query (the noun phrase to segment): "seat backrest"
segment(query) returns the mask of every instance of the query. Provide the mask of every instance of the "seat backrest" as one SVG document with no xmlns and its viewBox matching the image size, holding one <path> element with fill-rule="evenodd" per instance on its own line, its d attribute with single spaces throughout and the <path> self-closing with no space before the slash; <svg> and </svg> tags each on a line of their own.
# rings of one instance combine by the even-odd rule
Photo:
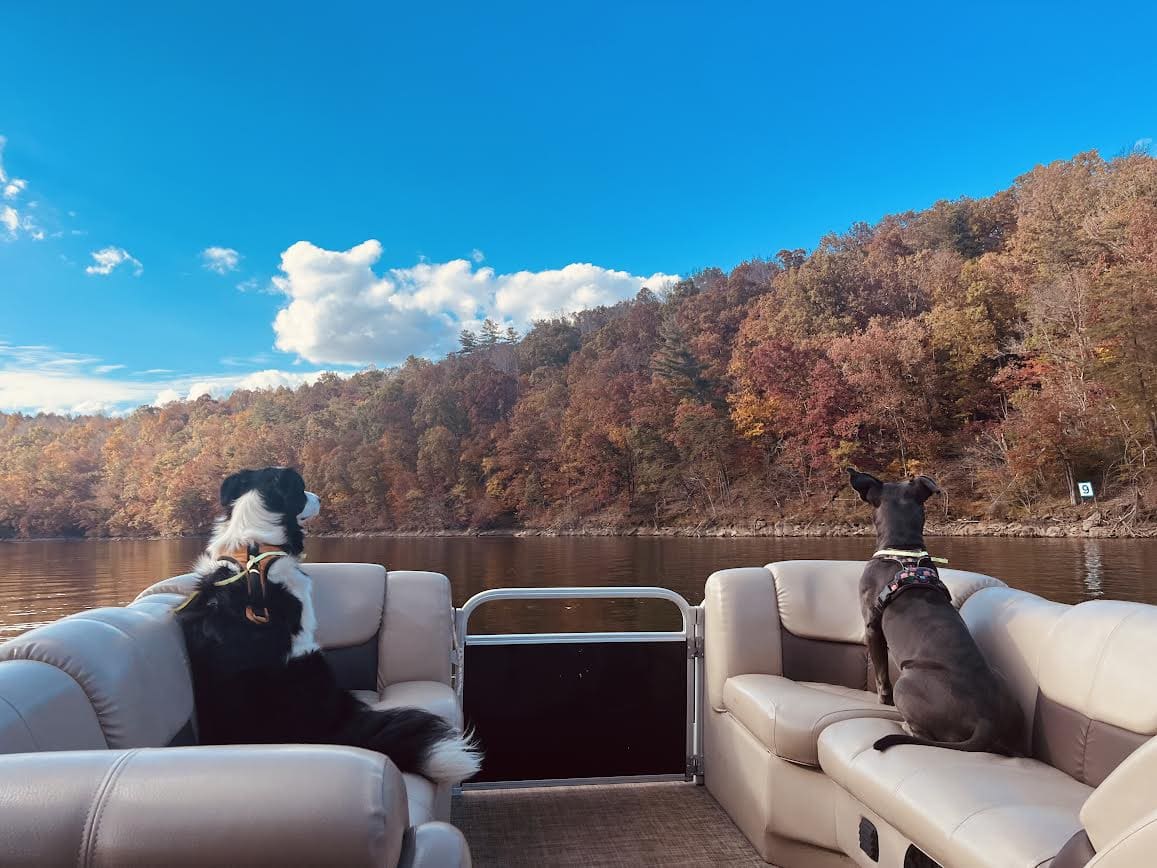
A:
<svg viewBox="0 0 1157 868">
<path fill-rule="evenodd" d="M 774 674 L 800 681 L 814 681 L 874 691 L 875 676 L 865 648 L 865 632 L 859 597 L 859 583 L 866 561 L 801 560 L 773 563 L 765 567 L 722 570 L 709 577 L 705 591 L 707 688 L 713 706 L 720 707 L 723 680 L 738 674 Z M 976 573 L 946 569 L 939 571 L 958 608 L 980 588 L 1005 586 L 997 579 Z"/>
<path fill-rule="evenodd" d="M 775 584 L 782 647 L 783 675 L 794 680 L 823 682 L 864 690 L 875 690 L 875 674 L 865 651 L 865 629 L 858 585 L 867 562 L 849 561 L 798 560 L 767 565 Z M 999 580 L 982 574 L 951 569 L 940 569 L 940 578 L 952 593 L 954 603 L 958 608 L 981 587 L 1003 587 Z"/>
<path fill-rule="evenodd" d="M 49 664 L 33 660 L 8 660 L 0 664 L 0 754 L 69 750 L 104 749 L 107 744 L 95 712 L 81 686 L 65 672 Z"/>
<path fill-rule="evenodd" d="M 1028 722 L 1026 752 L 1090 786 L 1097 787 L 1122 761 L 1157 733 L 1157 689 L 1152 688 L 1152 661 L 1157 660 L 1157 606 L 1098 599 L 1069 607 L 1022 592 L 995 589 L 978 592 L 965 606 L 961 613 L 990 664 L 1002 673 L 1017 696 Z"/>
<path fill-rule="evenodd" d="M 381 691 L 389 684 L 421 680 L 451 683 L 452 607 L 449 579 L 442 574 L 422 571 L 386 571 L 381 565 L 357 563 L 304 563 L 301 568 L 312 578 L 312 596 L 317 624 L 317 640 L 343 689 Z M 161 581 L 142 592 L 132 606 L 167 612 L 196 587 L 196 577 L 191 574 Z"/>
<path fill-rule="evenodd" d="M 1033 755 L 1091 786 L 1098 786 L 1121 762 L 1157 732 L 1157 689 L 1154 685 L 1153 666 L 1157 658 L 1157 606 L 1099 599 L 1074 606 L 1064 613 L 1048 637 L 1042 657 L 1032 745 Z"/>
<path fill-rule="evenodd" d="M 185 647 L 179 628 L 168 613 L 131 608 L 101 608 L 72 615 L 28 632 L 0 646 L 0 669 L 16 672 L 9 687 L 32 716 L 23 716 L 29 735 L 41 750 L 51 749 L 49 745 L 120 748 L 151 747 L 193 743 L 193 695 Z M 62 730 L 59 714 L 74 713 L 77 730 Z M 92 712 L 103 738 L 98 745 L 89 725 Z M 28 693 L 44 689 L 34 705 Z M 59 674 L 50 676 L 45 667 L 55 669 Z M 65 677 L 75 686 L 66 686 Z"/>
</svg>

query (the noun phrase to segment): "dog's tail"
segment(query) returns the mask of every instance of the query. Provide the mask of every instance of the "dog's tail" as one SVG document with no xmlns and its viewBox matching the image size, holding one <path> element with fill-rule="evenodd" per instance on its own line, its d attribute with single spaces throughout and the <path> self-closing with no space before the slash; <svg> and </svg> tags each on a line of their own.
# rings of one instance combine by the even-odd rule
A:
<svg viewBox="0 0 1157 868">
<path fill-rule="evenodd" d="M 402 772 L 416 773 L 437 782 L 459 782 L 477 774 L 481 765 L 481 755 L 472 734 L 460 732 L 441 717 L 418 708 L 401 708 L 382 710 L 362 708 L 349 720 L 341 734 L 341 742 L 373 750 L 387 755 Z"/>
<path fill-rule="evenodd" d="M 941 742 L 899 733 L 885 736 L 877 740 L 872 747 L 879 751 L 885 751 L 889 748 L 900 745 L 917 745 L 972 752 L 988 752 L 1007 753 L 995 745 L 997 732 L 994 723 L 987 719 L 982 719 L 968 739 L 954 742 Z"/>
</svg>

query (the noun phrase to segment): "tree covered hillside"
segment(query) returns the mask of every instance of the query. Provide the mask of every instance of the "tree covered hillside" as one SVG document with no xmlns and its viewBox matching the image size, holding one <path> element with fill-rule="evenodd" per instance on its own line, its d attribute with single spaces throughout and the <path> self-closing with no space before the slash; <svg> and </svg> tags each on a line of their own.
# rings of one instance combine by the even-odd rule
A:
<svg viewBox="0 0 1157 868">
<path fill-rule="evenodd" d="M 1139 153 L 1106 161 L 1091 153 L 1035 169 L 992 198 L 946 202 L 824 237 L 814 251 L 789 250 L 724 271 L 709 268 L 658 296 L 645 289 L 632 301 L 535 324 L 524 337 L 497 329 L 463 336 L 463 351 L 435 363 L 411 357 L 401 368 L 324 377 L 314 385 L 143 408 L 124 418 L 0 415 L 0 535 L 152 535 L 204 531 L 215 513 L 219 479 L 235 468 L 276 463 L 296 464 L 324 501 L 318 529 L 345 530 L 722 524 L 760 518 L 851 514 L 851 504 L 833 500 L 847 463 L 885 473 L 928 472 L 945 484 L 955 516 L 1029 518 L 1068 503 L 1076 480 L 1089 479 L 1138 519 L 1155 515 L 1157 487 L 1157 160 Z"/>
</svg>

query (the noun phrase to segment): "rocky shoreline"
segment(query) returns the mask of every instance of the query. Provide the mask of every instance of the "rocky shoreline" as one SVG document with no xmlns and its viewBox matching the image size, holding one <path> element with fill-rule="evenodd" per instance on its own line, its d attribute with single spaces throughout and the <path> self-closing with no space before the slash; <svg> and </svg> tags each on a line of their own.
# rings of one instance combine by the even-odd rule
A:
<svg viewBox="0 0 1157 868">
<path fill-rule="evenodd" d="M 770 522 L 757 519 L 749 523 L 712 526 L 642 526 L 586 525 L 575 527 L 522 528 L 495 530 L 435 530 L 346 532 L 317 535 L 339 537 L 574 537 L 687 537 L 691 538 L 770 537 L 857 537 L 874 535 L 874 528 L 867 524 L 814 522 L 785 520 Z M 1128 523 L 1106 520 L 1097 512 L 1079 522 L 1042 520 L 1009 522 L 962 520 L 928 524 L 926 536 L 943 537 L 1066 538 L 1157 538 L 1157 523 Z"/>
<path fill-rule="evenodd" d="M 668 526 L 589 524 L 572 527 L 516 528 L 482 530 L 476 529 L 419 529 L 321 532 L 310 534 L 317 537 L 340 538 L 389 537 L 469 538 L 488 537 L 682 537 L 686 538 L 835 537 L 861 537 L 874 535 L 873 526 L 863 523 L 796 520 L 770 521 L 755 519 L 749 522 L 704 526 Z M 929 522 L 925 535 L 932 537 L 1058 538 L 1134 539 L 1157 538 L 1157 522 L 1127 522 L 1103 517 L 1100 512 L 1095 512 L 1080 521 L 1040 519 L 1021 521 L 956 520 L 945 522 Z M 50 537 L 37 540 L 153 540 L 190 538 L 173 534 L 169 536 L 96 537 Z"/>
</svg>

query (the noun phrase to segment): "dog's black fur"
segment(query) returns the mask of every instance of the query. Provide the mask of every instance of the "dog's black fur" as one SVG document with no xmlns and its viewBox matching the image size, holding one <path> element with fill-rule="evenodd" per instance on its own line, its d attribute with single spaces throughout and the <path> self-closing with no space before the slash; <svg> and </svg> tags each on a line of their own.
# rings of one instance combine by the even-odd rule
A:
<svg viewBox="0 0 1157 868">
<path fill-rule="evenodd" d="M 859 587 L 869 653 L 876 676 L 878 695 L 882 704 L 896 704 L 911 734 L 881 737 L 873 746 L 880 751 L 899 744 L 917 744 L 968 751 L 985 751 L 1015 756 L 1022 754 L 1023 717 L 1020 707 L 1001 678 L 988 665 L 955 606 L 938 591 L 923 589 L 897 594 L 884 610 L 878 624 L 873 622 L 873 609 L 880 592 L 897 574 L 897 563 L 875 558 L 866 565 Z M 924 551 L 925 500 L 941 490 L 929 476 L 918 476 L 905 482 L 885 483 L 868 474 L 848 468 L 853 489 L 874 508 L 878 550 L 887 549 Z M 901 671 L 893 688 L 888 663 L 890 649 Z"/>
<path fill-rule="evenodd" d="M 183 630 L 192 668 L 199 742 L 205 744 L 288 743 L 329 743 L 367 748 L 387 755 L 402 771 L 419 773 L 435 780 L 459 781 L 477 772 L 478 758 L 472 743 L 442 718 L 417 708 L 372 710 L 338 685 L 313 636 L 314 622 L 309 578 L 299 567 L 304 537 L 299 521 L 310 497 L 298 472 L 285 467 L 242 471 L 227 478 L 221 486 L 221 503 L 225 510 L 207 552 L 196 567 L 200 579 L 196 595 L 176 614 Z M 244 580 L 221 586 L 214 584 L 238 573 L 238 567 L 220 557 L 226 552 L 251 544 L 275 545 L 287 553 L 269 566 L 266 599 L 269 623 L 256 624 L 247 619 L 248 589 Z"/>
</svg>

